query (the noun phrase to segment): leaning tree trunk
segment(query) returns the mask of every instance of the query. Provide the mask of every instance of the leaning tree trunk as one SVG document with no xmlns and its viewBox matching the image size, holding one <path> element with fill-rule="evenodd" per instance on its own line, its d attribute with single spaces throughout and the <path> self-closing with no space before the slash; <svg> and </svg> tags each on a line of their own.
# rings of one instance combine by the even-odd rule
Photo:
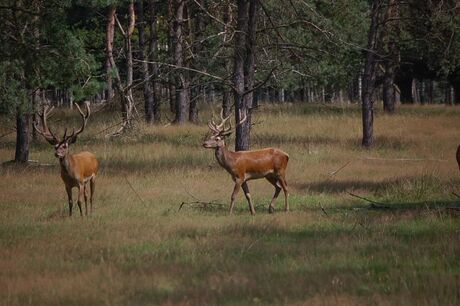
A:
<svg viewBox="0 0 460 306">
<path fill-rule="evenodd" d="M 112 70 L 115 69 L 113 55 L 113 46 L 114 36 L 115 20 L 116 6 L 112 5 L 108 7 L 107 12 L 106 36 L 106 79 L 107 85 L 106 94 L 106 98 L 109 103 L 114 96 Z"/>
<path fill-rule="evenodd" d="M 133 72 L 133 63 L 132 52 L 131 37 L 133 33 L 135 25 L 135 19 L 134 4 L 132 0 L 128 7 L 128 16 L 129 20 L 128 27 L 125 32 L 120 23 L 118 23 L 120 31 L 121 31 L 124 39 L 124 51 L 126 58 L 126 82 L 124 87 L 118 71 L 113 55 L 109 56 L 110 66 L 113 71 L 117 90 L 119 92 L 121 105 L 121 110 L 123 122 L 120 128 L 109 136 L 118 136 L 128 129 L 132 127 L 132 123 L 134 107 L 134 102 L 132 94 Z M 116 18 L 114 11 L 114 18 Z"/>
<path fill-rule="evenodd" d="M 150 124 L 155 123 L 154 113 L 154 109 L 155 99 L 152 87 L 152 84 L 149 79 L 150 78 L 150 74 L 146 44 L 145 33 L 144 12 L 143 1 L 137 1 L 136 5 L 138 18 L 137 26 L 138 30 L 139 40 L 139 57 L 141 61 L 141 70 L 143 82 L 144 108 L 145 117 L 145 121 Z"/>
<path fill-rule="evenodd" d="M 244 66 L 246 53 L 246 35 L 248 27 L 248 4 L 247 0 L 237 0 L 237 22 L 235 34 L 234 65 L 234 98 L 235 110 L 236 130 L 235 151 L 249 150 L 250 144 L 250 132 L 244 124 L 239 124 L 246 114 L 248 116 L 249 109 L 244 100 L 245 82 Z"/>
<path fill-rule="evenodd" d="M 381 0 L 374 0 L 371 9 L 371 19 L 368 37 L 368 44 L 366 52 L 364 72 L 363 74 L 362 97 L 362 117 L 363 131 L 362 146 L 369 148 L 373 145 L 374 140 L 373 133 L 373 121 L 374 117 L 373 100 L 373 93 L 375 82 L 376 51 L 377 49 L 378 23 L 379 9 Z"/>
<path fill-rule="evenodd" d="M 184 69 L 185 65 L 184 54 L 184 33 L 183 29 L 184 19 L 184 10 L 186 1 L 182 0 L 176 0 L 177 4 L 175 8 L 174 35 L 173 39 L 174 53 L 174 64 L 177 70 L 175 79 L 176 89 L 176 115 L 174 121 L 177 124 L 184 124 L 188 118 L 189 110 L 189 84 L 188 75 Z"/>
<path fill-rule="evenodd" d="M 23 114 L 18 111 L 16 118 L 16 139 L 15 162 L 25 163 L 28 162 L 29 152 L 29 115 Z"/>
</svg>

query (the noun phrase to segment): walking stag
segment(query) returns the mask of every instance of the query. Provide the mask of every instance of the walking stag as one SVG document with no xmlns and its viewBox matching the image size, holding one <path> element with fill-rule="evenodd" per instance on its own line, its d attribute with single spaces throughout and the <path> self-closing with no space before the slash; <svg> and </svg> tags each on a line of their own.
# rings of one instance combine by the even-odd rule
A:
<svg viewBox="0 0 460 306">
<path fill-rule="evenodd" d="M 282 188 L 285 196 L 285 211 L 289 210 L 287 185 L 285 177 L 289 156 L 284 152 L 276 148 L 267 148 L 259 150 L 243 151 L 234 152 L 229 151 L 225 143 L 225 139 L 232 133 L 232 127 L 225 128 L 225 124 L 229 117 L 224 118 L 221 111 L 221 124 L 216 124 L 212 119 L 208 124 L 211 133 L 203 143 L 203 148 L 208 148 L 215 149 L 215 155 L 218 162 L 231 176 L 235 183 L 232 195 L 231 194 L 230 214 L 232 214 L 236 197 L 240 188 L 242 188 L 248 202 L 251 215 L 255 214 L 254 206 L 252 201 L 247 183 L 248 180 L 264 178 L 268 180 L 275 188 L 275 192 L 269 207 L 269 213 L 274 213 L 274 205 L 279 194 Z M 246 117 L 238 123 L 240 124 L 245 121 Z"/>
</svg>

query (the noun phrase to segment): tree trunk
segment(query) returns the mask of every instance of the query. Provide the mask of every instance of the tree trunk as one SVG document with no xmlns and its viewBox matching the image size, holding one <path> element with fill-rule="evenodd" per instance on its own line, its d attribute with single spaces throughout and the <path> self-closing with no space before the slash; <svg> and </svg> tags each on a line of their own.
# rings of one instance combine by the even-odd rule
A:
<svg viewBox="0 0 460 306">
<path fill-rule="evenodd" d="M 384 63 L 385 70 L 383 84 L 383 103 L 384 111 L 391 114 L 395 112 L 395 91 L 394 84 L 396 71 L 399 66 L 400 56 L 398 41 L 400 29 L 399 22 L 399 1 L 393 0 L 388 0 L 384 23 L 385 27 L 382 32 L 383 37 L 382 40 L 386 51 Z"/>
<path fill-rule="evenodd" d="M 184 19 L 184 10 L 186 1 L 182 0 L 176 0 L 174 27 L 174 35 L 173 39 L 174 53 L 174 64 L 177 70 L 175 79 L 176 93 L 176 115 L 173 123 L 180 124 L 185 123 L 189 114 L 189 86 L 188 73 L 182 69 L 185 65 L 184 52 L 184 33 L 183 29 Z"/>
<path fill-rule="evenodd" d="M 362 117 L 363 131 L 362 146 L 368 148 L 372 146 L 374 141 L 373 132 L 373 121 L 374 117 L 373 102 L 373 92 L 375 84 L 375 78 L 376 54 L 378 37 L 378 29 L 380 0 L 374 0 L 372 4 L 371 13 L 371 19 L 368 37 L 368 44 L 367 49 L 365 52 L 366 56 L 362 83 Z"/>
<path fill-rule="evenodd" d="M 200 8 L 192 12 L 189 12 L 190 6 L 187 10 L 188 28 L 188 35 L 190 43 L 192 47 L 192 51 L 195 56 L 191 57 L 189 65 L 190 66 L 195 69 L 200 70 L 200 67 L 196 67 L 196 61 L 194 61 L 195 57 L 200 57 L 204 46 L 202 42 L 205 25 L 203 21 L 205 19 Z M 202 90 L 203 85 L 199 84 L 199 78 L 195 77 L 193 81 L 194 84 L 192 89 L 190 89 L 190 96 L 189 121 L 194 123 L 198 123 L 198 107 Z M 206 5 L 204 0 L 200 0 L 199 3 L 201 7 L 205 7 Z M 190 18 L 191 14 L 194 18 Z"/>
<path fill-rule="evenodd" d="M 16 116 L 16 139 L 15 162 L 24 163 L 28 162 L 29 154 L 29 115 L 25 114 L 22 114 L 18 112 Z"/>
<path fill-rule="evenodd" d="M 222 45 L 229 48 L 228 38 L 230 35 L 230 33 L 232 18 L 230 6 L 230 2 L 224 7 L 223 18 L 224 23 L 223 28 L 224 33 L 222 37 Z M 222 84 L 222 107 L 223 113 L 225 118 L 230 115 L 231 109 L 231 93 L 226 84 Z M 229 74 L 231 73 L 231 63 L 229 60 L 225 60 L 221 63 L 226 72 Z"/>
<path fill-rule="evenodd" d="M 106 36 L 106 83 L 107 81 L 106 98 L 109 103 L 114 96 L 112 70 L 117 68 L 112 65 L 114 63 L 113 54 L 114 26 L 115 28 L 115 18 L 116 6 L 112 5 L 108 7 L 107 12 Z"/>
<path fill-rule="evenodd" d="M 393 82 L 394 84 L 394 72 L 392 68 L 388 65 L 385 72 L 383 83 L 383 103 L 384 111 L 387 113 L 393 114 L 395 111 L 395 92 Z"/>
<path fill-rule="evenodd" d="M 256 40 L 258 0 L 249 0 L 247 33 L 245 36 L 245 47 L 246 55 L 244 61 L 244 91 L 250 91 L 242 97 L 242 106 L 239 110 L 238 114 L 243 118 L 246 116 L 246 120 L 242 124 L 238 125 L 242 138 L 236 150 L 249 150 L 250 146 L 250 136 L 252 108 L 254 107 L 254 92 L 253 92 L 255 68 Z M 237 118 L 238 123 L 242 118 Z"/>
<path fill-rule="evenodd" d="M 237 0 L 237 22 L 235 35 L 234 64 L 234 96 L 235 112 L 236 130 L 235 151 L 248 150 L 250 146 L 250 132 L 245 124 L 239 124 L 242 119 L 246 116 L 248 116 L 248 107 L 245 103 L 243 95 L 245 90 L 245 77 L 244 68 L 246 52 L 246 35 L 248 27 L 248 8 L 249 8 L 247 0 Z"/>
<path fill-rule="evenodd" d="M 149 0 L 150 22 L 150 30 L 149 51 L 150 53 L 148 57 L 151 62 L 156 62 L 157 58 L 158 46 L 157 16 L 157 11 L 156 9 L 155 0 Z M 160 99 L 159 86 L 155 79 L 158 74 L 158 65 L 154 63 L 150 63 L 150 72 L 154 75 L 151 79 L 151 84 L 153 99 L 153 103 L 152 107 L 154 122 L 160 122 L 161 118 L 160 105 Z"/>
<path fill-rule="evenodd" d="M 141 71 L 144 84 L 143 85 L 145 121 L 150 124 L 155 123 L 154 112 L 155 96 L 152 87 L 153 84 L 149 81 L 150 73 L 149 64 L 147 63 L 148 59 L 146 43 L 145 34 L 144 12 L 143 1 L 136 1 L 136 4 L 138 19 L 137 25 L 139 38 L 139 57 L 142 62 L 141 65 Z"/>
<path fill-rule="evenodd" d="M 135 25 L 135 19 L 134 4 L 132 0 L 128 6 L 128 10 L 129 22 L 128 27 L 125 34 L 125 44 L 126 66 L 127 76 L 125 90 L 125 98 L 121 98 L 122 104 L 122 109 L 123 117 L 128 126 L 132 125 L 131 121 L 133 114 L 134 102 L 131 87 L 133 83 L 133 57 L 131 37 L 133 33 Z"/>
</svg>

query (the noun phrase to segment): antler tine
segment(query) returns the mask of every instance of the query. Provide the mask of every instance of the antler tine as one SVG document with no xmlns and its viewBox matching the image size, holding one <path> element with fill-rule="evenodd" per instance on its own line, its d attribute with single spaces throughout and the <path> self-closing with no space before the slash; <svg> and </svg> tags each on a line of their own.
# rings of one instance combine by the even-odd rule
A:
<svg viewBox="0 0 460 306">
<path fill-rule="evenodd" d="M 44 105 L 43 110 L 38 112 L 39 119 L 41 122 L 42 128 L 40 129 L 36 120 L 33 125 L 35 130 L 41 135 L 51 144 L 55 144 L 60 142 L 58 137 L 56 137 L 52 131 L 49 128 L 47 124 L 47 118 L 49 114 L 53 111 L 54 107 L 49 107 L 48 105 Z"/>
<path fill-rule="evenodd" d="M 223 116 L 223 108 L 222 108 L 220 113 L 221 119 L 222 120 L 220 124 L 218 125 L 217 126 L 218 129 L 221 130 L 223 129 L 226 122 L 231 116 L 231 114 L 225 118 Z"/>
<path fill-rule="evenodd" d="M 83 112 L 77 103 L 74 103 L 74 104 L 77 108 L 82 118 L 82 125 L 78 131 L 72 133 L 72 135 L 68 138 L 73 137 L 79 135 L 85 128 L 87 123 L 88 117 L 89 119 L 90 113 L 89 103 L 87 100 L 85 103 L 86 113 L 87 111 L 86 116 Z"/>
<path fill-rule="evenodd" d="M 216 128 L 212 121 L 210 121 L 209 123 L 208 121 L 208 126 L 211 131 L 215 133 L 219 133 L 219 132 Z"/>
</svg>

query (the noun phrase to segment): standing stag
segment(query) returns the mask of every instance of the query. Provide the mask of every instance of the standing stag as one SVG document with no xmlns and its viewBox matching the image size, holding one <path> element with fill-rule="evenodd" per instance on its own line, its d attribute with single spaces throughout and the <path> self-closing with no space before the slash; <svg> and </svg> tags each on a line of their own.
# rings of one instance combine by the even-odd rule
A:
<svg viewBox="0 0 460 306">
<path fill-rule="evenodd" d="M 252 202 L 247 183 L 248 180 L 266 178 L 275 188 L 275 192 L 273 197 L 269 206 L 269 213 L 274 213 L 274 204 L 282 188 L 285 196 L 285 211 L 289 211 L 287 184 L 285 178 L 286 169 L 289 158 L 288 154 L 276 148 L 267 148 L 259 150 L 243 151 L 234 152 L 229 151 L 225 143 L 225 138 L 231 134 L 232 127 L 225 128 L 225 124 L 229 117 L 224 118 L 221 111 L 221 124 L 216 124 L 213 119 L 207 124 L 211 132 L 208 138 L 204 141 L 203 146 L 205 148 L 215 149 L 215 155 L 218 162 L 223 168 L 229 172 L 235 184 L 231 197 L 230 214 L 232 214 L 236 197 L 241 186 L 244 192 L 249 205 L 251 215 L 255 214 L 254 206 Z M 239 123 L 240 124 L 245 121 L 246 117 Z"/>
<path fill-rule="evenodd" d="M 55 155 L 59 160 L 61 171 L 61 177 L 64 182 L 68 197 L 69 211 L 69 215 L 72 215 L 73 200 L 72 199 L 72 188 L 77 186 L 79 190 L 77 203 L 82 217 L 81 201 L 83 196 L 85 201 L 85 214 L 88 215 L 86 189 L 89 181 L 90 185 L 90 211 L 92 212 L 93 197 L 95 186 L 95 180 L 99 164 L 94 154 L 90 152 L 82 152 L 75 154 L 69 154 L 69 145 L 75 143 L 78 135 L 84 131 L 88 119 L 90 115 L 89 103 L 85 102 L 86 112 L 86 116 L 75 102 L 75 104 L 82 118 L 82 126 L 77 131 L 73 130 L 72 134 L 67 136 L 67 128 L 65 129 L 64 136 L 60 140 L 49 128 L 47 122 L 47 117 L 55 107 L 48 108 L 47 104 L 39 115 L 42 127 L 38 127 L 38 122 L 33 123 L 35 130 L 45 138 L 50 144 L 54 146 L 55 151 Z"/>
</svg>

